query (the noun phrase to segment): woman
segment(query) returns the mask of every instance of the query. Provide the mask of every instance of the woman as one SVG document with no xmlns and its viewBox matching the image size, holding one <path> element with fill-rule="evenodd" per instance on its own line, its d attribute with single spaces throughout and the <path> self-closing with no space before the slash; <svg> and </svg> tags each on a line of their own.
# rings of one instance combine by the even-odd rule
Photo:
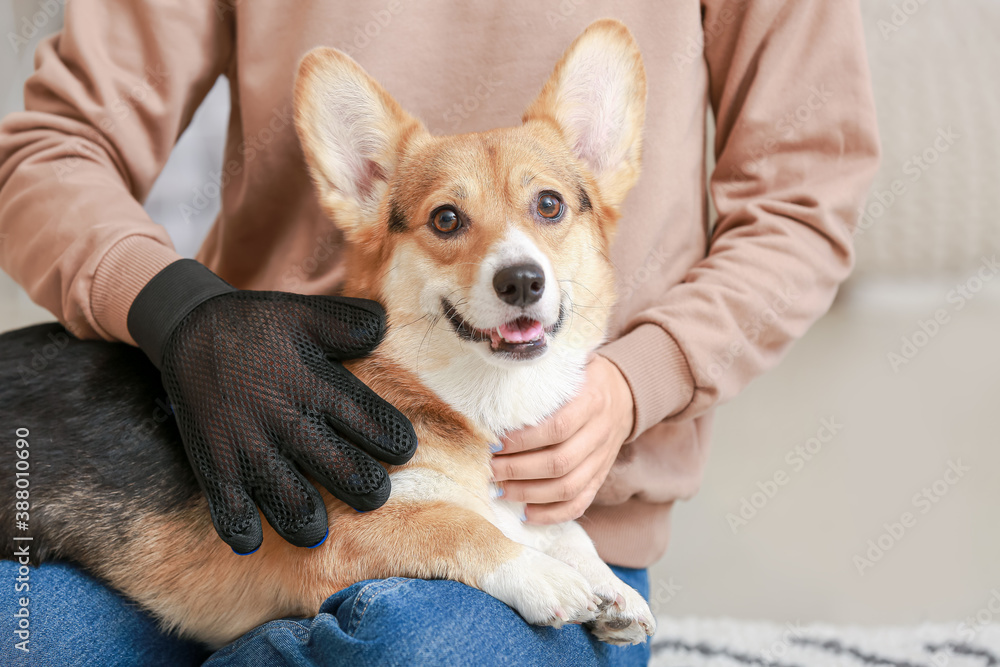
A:
<svg viewBox="0 0 1000 667">
<path fill-rule="evenodd" d="M 672 503 L 696 493 L 707 451 L 713 409 L 771 366 L 826 309 L 852 264 L 851 230 L 878 161 L 876 128 L 859 14 L 856 3 L 697 0 L 564 3 L 347 2 L 253 3 L 232 0 L 159 2 L 75 0 L 66 6 L 65 29 L 38 47 L 37 70 L 25 86 L 25 112 L 9 115 L 0 129 L 0 264 L 77 336 L 135 342 L 136 320 L 143 320 L 136 298 L 153 277 L 179 259 L 165 231 L 150 221 L 140 204 L 202 99 L 221 74 L 229 79 L 233 106 L 221 179 L 221 212 L 196 259 L 237 288 L 332 294 L 343 277 L 339 251 L 315 253 L 318 244 L 330 245 L 329 225 L 318 210 L 291 123 L 291 83 L 298 58 L 317 45 L 335 46 L 349 53 L 434 132 L 453 133 L 513 124 L 569 42 L 592 20 L 609 14 L 630 26 L 643 52 L 649 85 L 642 177 L 624 206 L 621 235 L 612 252 L 621 285 L 612 338 L 589 367 L 587 390 L 542 425 L 511 435 L 494 458 L 494 472 L 508 499 L 527 501 L 526 520 L 548 524 L 580 517 L 604 558 L 622 579 L 648 596 L 646 569 L 666 551 Z M 331 597 L 315 619 L 270 622 L 213 655 L 209 664 L 337 663 L 380 664 L 446 663 L 644 664 L 649 647 L 620 649 L 598 644 L 578 626 L 557 631 L 530 627 L 501 603 L 455 582 L 392 580 L 360 583 Z M 48 564 L 32 571 L 32 654 L 5 648 L 12 661 L 40 657 L 55 663 L 176 664 L 204 659 L 204 649 L 159 633 L 149 618 L 69 564 Z M 710 233 L 705 193 L 705 114 L 710 107 L 716 123 L 711 191 L 719 216 Z M 172 289 L 192 309 L 201 297 L 196 278 L 181 276 Z M 254 534 L 219 533 L 241 554 L 253 549 Z M 353 503 L 363 509 L 378 505 L 381 487 Z M 302 546 L 312 546 L 317 534 L 283 536 Z M 234 508 L 220 508 L 215 526 L 229 525 Z M 258 470 L 278 489 L 288 481 Z M 0 566 L 13 580 L 17 564 Z M 154 356 L 157 344 L 140 344 Z"/>
</svg>

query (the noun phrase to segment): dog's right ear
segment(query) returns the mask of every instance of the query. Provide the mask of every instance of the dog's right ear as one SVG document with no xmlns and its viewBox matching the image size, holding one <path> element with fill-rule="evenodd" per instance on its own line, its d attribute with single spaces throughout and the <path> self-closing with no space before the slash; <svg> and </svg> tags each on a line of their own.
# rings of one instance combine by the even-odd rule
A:
<svg viewBox="0 0 1000 667">
<path fill-rule="evenodd" d="M 344 233 L 348 240 L 355 240 L 365 223 L 376 220 L 404 144 L 416 132 L 426 132 L 420 122 L 402 110 L 398 103 L 351 58 L 333 48 L 318 48 L 308 53 L 300 63 L 294 89 L 294 112 L 296 128 L 324 211 Z"/>
</svg>

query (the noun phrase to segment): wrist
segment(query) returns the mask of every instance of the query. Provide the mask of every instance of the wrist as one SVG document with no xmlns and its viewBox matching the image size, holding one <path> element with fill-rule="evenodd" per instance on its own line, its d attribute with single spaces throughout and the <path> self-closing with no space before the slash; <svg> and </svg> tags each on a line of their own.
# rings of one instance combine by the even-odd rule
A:
<svg viewBox="0 0 1000 667">
<path fill-rule="evenodd" d="M 135 345 L 134 340 L 128 330 L 127 321 L 128 312 L 137 295 L 150 280 L 165 267 L 181 258 L 171 247 L 152 237 L 140 235 L 130 235 L 118 241 L 102 257 L 95 271 L 90 293 L 90 306 L 96 328 L 102 337 Z"/>
<path fill-rule="evenodd" d="M 636 327 L 623 336 L 606 344 L 597 350 L 597 355 L 605 358 L 616 366 L 630 387 L 634 403 L 634 422 L 632 430 L 626 441 L 630 442 L 655 424 L 684 411 L 694 398 L 694 381 L 688 362 L 676 341 L 661 326 L 645 323 Z"/>
<path fill-rule="evenodd" d="M 606 358 L 598 356 L 606 366 L 611 379 L 610 384 L 612 395 L 612 405 L 615 406 L 614 412 L 617 423 L 621 425 L 622 439 L 622 445 L 634 429 L 635 421 L 635 401 L 630 387 L 624 375 L 616 365 Z"/>
<path fill-rule="evenodd" d="M 201 304 L 216 296 L 235 291 L 235 289 L 199 262 L 189 259 L 179 259 L 159 271 L 142 289 L 135 298 L 128 312 L 127 321 L 128 331 L 139 346 L 157 367 L 161 368 L 164 349 L 170 336 L 185 317 Z"/>
</svg>

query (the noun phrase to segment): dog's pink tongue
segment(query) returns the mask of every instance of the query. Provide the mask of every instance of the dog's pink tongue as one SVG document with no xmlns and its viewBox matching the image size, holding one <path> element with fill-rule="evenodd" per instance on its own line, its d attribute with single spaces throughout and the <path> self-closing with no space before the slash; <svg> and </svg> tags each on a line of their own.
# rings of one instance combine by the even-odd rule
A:
<svg viewBox="0 0 1000 667">
<path fill-rule="evenodd" d="M 543 331 L 542 324 L 538 321 L 525 318 L 520 318 L 513 322 L 501 325 L 498 330 L 502 339 L 512 343 L 520 343 L 532 341 L 537 339 L 542 335 Z"/>
</svg>

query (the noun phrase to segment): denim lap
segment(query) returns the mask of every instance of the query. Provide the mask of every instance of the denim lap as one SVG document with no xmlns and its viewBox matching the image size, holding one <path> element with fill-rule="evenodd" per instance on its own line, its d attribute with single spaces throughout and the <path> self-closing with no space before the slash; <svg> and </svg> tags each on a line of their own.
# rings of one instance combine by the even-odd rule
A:
<svg viewBox="0 0 1000 667">
<path fill-rule="evenodd" d="M 61 665 L 114 667 L 198 665 L 209 655 L 201 644 L 181 640 L 160 631 L 155 620 L 96 579 L 75 566 L 64 563 L 47 563 L 37 568 L 30 568 L 26 577 L 19 575 L 17 562 L 0 560 L 0 614 L 2 629 L 0 644 L 0 664 L 13 666 L 30 665 L 56 666 Z M 28 600 L 28 653 L 16 647 L 22 640 L 14 634 L 16 620 L 13 615 L 20 611 L 19 598 L 27 596 Z M 15 593 L 15 582 L 19 576 L 27 579 L 28 590 Z"/>
<path fill-rule="evenodd" d="M 558 630 L 528 625 L 510 607 L 480 591 L 453 581 L 392 578 L 360 582 L 328 598 L 315 618 L 276 620 L 258 627 L 212 655 L 205 664 L 216 667 L 352 665 L 523 665 L 622 666 L 645 665 L 648 661 L 648 645 L 616 648 L 599 642 L 577 625 Z M 161 633 L 151 617 L 89 575 L 69 564 L 50 563 L 30 570 L 30 654 L 15 648 L 13 633 L 18 597 L 12 592 L 0 597 L 0 611 L 8 627 L 0 652 L 0 665 L 197 665 L 209 655 L 202 646 Z M 648 598 L 647 571 L 613 568 L 618 576 Z M 0 562 L 0 578 L 13 582 L 18 575 L 16 562 Z"/>
<path fill-rule="evenodd" d="M 285 664 L 306 666 L 319 665 L 543 665 L 583 667 L 589 665 L 636 666 L 648 663 L 648 646 L 615 647 L 599 642 L 578 625 L 557 629 L 527 625 L 509 606 L 476 589 L 454 581 L 392 578 L 361 582 L 329 597 L 313 619 L 275 621 L 261 626 L 214 654 L 206 664 L 212 667 L 259 666 Z M 648 598 L 647 571 L 614 568 L 617 575 Z"/>
</svg>

